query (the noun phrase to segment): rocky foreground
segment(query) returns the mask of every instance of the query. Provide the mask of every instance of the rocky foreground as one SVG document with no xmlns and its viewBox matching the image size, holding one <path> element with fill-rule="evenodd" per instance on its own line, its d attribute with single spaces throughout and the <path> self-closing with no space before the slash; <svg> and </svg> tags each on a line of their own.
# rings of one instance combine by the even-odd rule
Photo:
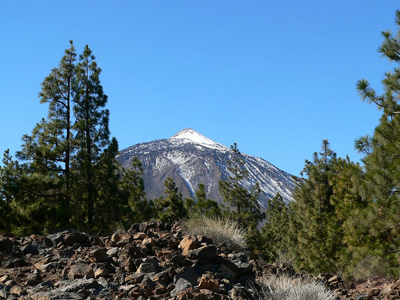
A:
<svg viewBox="0 0 400 300">
<path fill-rule="evenodd" d="M 133 224 L 126 234 L 115 234 L 105 237 L 90 236 L 84 233 L 66 231 L 50 235 L 32 235 L 28 237 L 15 237 L 10 234 L 0 235 L 0 299 L 130 299 L 173 299 L 180 300 L 193 299 L 197 300 L 214 299 L 256 299 L 257 280 L 270 274 L 294 273 L 282 265 L 262 266 L 251 260 L 243 252 L 231 252 L 222 245 L 214 245 L 210 238 L 199 236 L 184 236 L 177 224 L 171 226 L 160 223 Z M 339 299 L 400 299 L 400 282 L 382 284 L 378 287 L 364 285 L 361 289 L 351 289 L 337 276 L 321 275 L 317 278 L 337 293 Z"/>
</svg>

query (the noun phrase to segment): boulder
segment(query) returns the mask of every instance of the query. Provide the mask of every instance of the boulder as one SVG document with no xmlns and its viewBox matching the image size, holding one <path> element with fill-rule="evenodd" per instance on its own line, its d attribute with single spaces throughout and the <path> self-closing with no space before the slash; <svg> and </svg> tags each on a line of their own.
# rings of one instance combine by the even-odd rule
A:
<svg viewBox="0 0 400 300">
<path fill-rule="evenodd" d="M 54 247 L 58 245 L 60 243 L 64 242 L 64 238 L 66 233 L 69 233 L 67 232 L 58 232 L 60 233 L 56 233 L 49 236 L 45 239 L 46 246 L 50 247 Z M 48 241 L 49 239 L 50 241 Z M 51 243 L 49 242 L 51 241 Z"/>
<path fill-rule="evenodd" d="M 108 251 L 104 248 L 98 248 L 89 252 L 89 257 L 90 261 L 99 263 L 107 261 L 107 255 L 106 251 Z"/>
<path fill-rule="evenodd" d="M 114 247 L 106 251 L 107 256 L 112 257 L 118 257 L 119 249 L 120 248 Z"/>
<path fill-rule="evenodd" d="M 95 270 L 97 271 L 94 272 L 94 276 L 96 279 L 100 277 L 103 277 L 109 275 L 109 272 L 107 268 L 105 267 L 101 267 Z"/>
<path fill-rule="evenodd" d="M 237 253 L 224 260 L 224 265 L 225 265 L 230 269 L 234 271 L 239 277 L 242 276 L 246 275 L 252 272 L 254 267 L 252 263 L 248 262 L 247 257 L 244 253 Z"/>
<path fill-rule="evenodd" d="M 81 296 L 75 293 L 63 292 L 57 291 L 59 290 L 53 290 L 55 291 L 45 292 L 38 292 L 31 295 L 30 294 L 28 300 L 61 300 L 65 299 L 70 300 L 81 300 L 85 299 Z"/>
<path fill-rule="evenodd" d="M 25 246 L 20 249 L 26 254 L 38 255 L 39 253 L 38 248 L 34 245 L 30 244 Z"/>
<path fill-rule="evenodd" d="M 218 280 L 211 278 L 208 277 L 210 276 L 204 275 L 199 279 L 199 283 L 197 287 L 200 289 L 205 289 L 210 290 L 214 292 L 218 292 L 219 290 L 219 284 Z"/>
<path fill-rule="evenodd" d="M 117 233 L 114 233 L 111 237 L 111 241 L 115 243 L 116 243 L 121 240 L 121 234 Z"/>
<path fill-rule="evenodd" d="M 64 249 L 66 250 L 61 250 L 59 251 L 59 255 L 63 258 L 70 258 L 75 254 L 75 250 L 71 249 Z"/>
<path fill-rule="evenodd" d="M 12 251 L 14 243 L 7 237 L 0 235 L 0 251 Z"/>
<path fill-rule="evenodd" d="M 99 285 L 98 281 L 93 278 L 81 278 L 83 279 L 79 279 L 71 281 L 62 282 L 60 285 L 59 291 L 64 292 L 73 293 L 82 290 L 96 289 L 100 286 Z"/>
<path fill-rule="evenodd" d="M 174 277 L 174 283 L 176 283 L 180 279 L 182 278 L 191 283 L 192 286 L 194 286 L 198 284 L 199 275 L 195 270 L 193 267 L 184 267 L 184 268 L 176 270 L 176 274 Z"/>
<path fill-rule="evenodd" d="M 197 237 L 193 236 L 185 236 L 182 240 L 178 246 L 179 249 L 182 249 L 182 253 L 184 256 L 188 256 L 189 249 L 190 250 L 191 250 L 199 248 L 201 244 Z"/>
<path fill-rule="evenodd" d="M 136 272 L 136 274 L 141 274 L 156 273 L 157 271 L 157 270 L 153 263 L 149 262 L 145 262 L 140 264 Z"/>
<path fill-rule="evenodd" d="M 10 293 L 18 296 L 22 296 L 27 294 L 27 290 L 26 289 L 16 285 L 14 286 L 10 289 Z"/>
<path fill-rule="evenodd" d="M 158 273 L 151 278 L 151 279 L 159 285 L 161 286 L 165 286 L 165 287 L 169 285 L 172 281 L 170 275 L 169 277 L 168 271 L 163 271 L 159 273 Z"/>
<path fill-rule="evenodd" d="M 188 257 L 194 259 L 196 259 L 201 262 L 204 262 L 208 260 L 212 260 L 216 258 L 218 256 L 218 252 L 216 246 L 212 245 L 206 245 L 208 246 L 204 246 L 197 249 L 191 250 L 188 251 Z"/>
<path fill-rule="evenodd" d="M 85 234 L 83 233 L 75 232 L 73 233 L 69 233 L 64 237 L 64 241 L 67 245 L 72 246 L 77 243 L 78 243 L 81 245 L 89 241 L 89 237 Z"/>
<path fill-rule="evenodd" d="M 187 279 L 181 278 L 175 283 L 175 288 L 170 292 L 171 296 L 174 296 L 180 292 L 185 290 L 193 286 L 192 285 Z"/>
<path fill-rule="evenodd" d="M 71 266 L 69 271 L 68 274 L 68 278 L 72 280 L 72 279 L 76 279 L 81 278 L 88 276 L 90 277 L 94 277 L 94 272 L 92 268 L 87 264 L 82 263 L 78 263 Z"/>
</svg>

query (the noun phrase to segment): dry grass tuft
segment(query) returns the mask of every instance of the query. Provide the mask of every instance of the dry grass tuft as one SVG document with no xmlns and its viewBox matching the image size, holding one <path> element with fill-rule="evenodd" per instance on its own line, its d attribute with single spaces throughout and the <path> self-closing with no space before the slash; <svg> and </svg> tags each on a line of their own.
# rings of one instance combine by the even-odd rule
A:
<svg viewBox="0 0 400 300">
<path fill-rule="evenodd" d="M 333 292 L 326 289 L 323 284 L 310 279 L 298 278 L 294 278 L 284 275 L 279 277 L 275 276 L 266 277 L 260 284 L 261 289 L 258 293 L 258 299 L 263 300 L 332 300 L 336 299 L 336 295 Z"/>
<path fill-rule="evenodd" d="M 214 244 L 219 245 L 224 243 L 228 249 L 232 250 L 245 250 L 247 245 L 245 235 L 245 230 L 230 220 L 220 217 L 213 217 L 197 214 L 193 215 L 183 223 L 183 230 L 186 234 L 193 235 L 201 235 L 212 239 Z"/>
</svg>

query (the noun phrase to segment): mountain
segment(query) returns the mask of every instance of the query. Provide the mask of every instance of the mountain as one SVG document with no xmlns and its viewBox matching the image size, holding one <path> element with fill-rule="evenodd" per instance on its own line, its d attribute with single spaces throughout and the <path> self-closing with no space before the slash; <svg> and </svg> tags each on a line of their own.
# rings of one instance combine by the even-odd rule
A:
<svg viewBox="0 0 400 300">
<path fill-rule="evenodd" d="M 132 164 L 132 158 L 137 156 L 143 165 L 146 192 L 149 199 L 153 199 L 162 195 L 164 190 L 164 181 L 169 177 L 173 178 L 183 197 L 193 197 L 199 183 L 204 183 L 208 198 L 221 202 L 221 198 L 219 194 L 218 185 L 219 180 L 227 180 L 229 173 L 226 162 L 231 159 L 231 149 L 208 138 L 189 128 L 181 131 L 168 139 L 157 140 L 150 142 L 137 144 L 121 151 L 117 158 L 125 168 L 130 168 Z M 291 193 L 295 186 L 292 175 L 279 169 L 263 159 L 246 154 L 242 154 L 249 176 L 242 186 L 250 189 L 255 182 L 259 182 L 261 188 L 260 205 L 265 208 L 268 198 L 272 198 L 279 192 L 287 203 L 293 200 Z"/>
</svg>

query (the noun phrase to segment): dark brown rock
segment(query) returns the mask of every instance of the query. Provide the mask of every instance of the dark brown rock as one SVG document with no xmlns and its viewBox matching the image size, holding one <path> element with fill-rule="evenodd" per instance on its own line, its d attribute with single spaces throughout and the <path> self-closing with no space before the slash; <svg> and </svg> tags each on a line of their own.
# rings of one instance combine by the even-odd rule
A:
<svg viewBox="0 0 400 300">
<path fill-rule="evenodd" d="M 116 234 L 104 237 L 90 237 L 82 233 L 63 232 L 46 236 L 34 235 L 26 237 L 11 237 L 0 235 L 4 247 L 11 250 L 0 250 L 0 293 L 0 298 L 8 299 L 99 299 L 204 300 L 252 299 L 254 292 L 248 286 L 249 281 L 254 281 L 256 275 L 283 274 L 295 275 L 289 265 L 281 264 L 267 265 L 249 260 L 245 253 L 232 253 L 225 247 L 216 248 L 208 237 L 196 236 L 182 236 L 178 222 L 172 227 L 159 222 L 132 225 L 128 234 Z M 391 282 L 386 281 L 365 283 L 362 288 L 357 283 L 357 290 L 351 290 L 349 285 L 339 277 L 332 274 L 320 274 L 317 279 L 335 291 L 341 299 L 400 299 L 400 280 Z M 14 296 L 9 292 L 13 288 Z"/>
<path fill-rule="evenodd" d="M 135 233 L 133 236 L 133 240 L 142 240 L 146 238 L 147 237 L 146 233 L 142 232 L 138 232 L 140 233 Z"/>
<path fill-rule="evenodd" d="M 200 262 L 204 262 L 208 260 L 212 260 L 216 258 L 218 256 L 218 252 L 216 246 L 212 245 L 207 245 L 209 246 L 204 246 L 194 250 L 189 250 L 188 255 L 189 258 L 196 259 L 200 261 Z"/>
<path fill-rule="evenodd" d="M 35 246 L 31 244 L 24 246 L 21 250 L 26 254 L 38 255 L 39 253 L 39 252 L 36 246 Z"/>
<path fill-rule="evenodd" d="M 167 271 L 163 271 L 159 273 L 152 277 L 152 280 L 158 284 L 158 285 L 166 287 L 167 286 L 172 282 L 172 280 Z"/>
<path fill-rule="evenodd" d="M 156 287 L 153 291 L 153 294 L 156 295 L 162 295 L 168 293 L 168 289 L 167 288 L 163 286 L 158 286 L 160 287 Z"/>
<path fill-rule="evenodd" d="M 92 268 L 88 265 L 83 263 L 78 263 L 76 264 L 71 266 L 69 271 L 68 273 L 68 277 L 69 279 L 73 279 L 82 278 L 86 276 L 94 277 L 94 272 Z"/>
<path fill-rule="evenodd" d="M 107 261 L 108 256 L 107 258 L 106 249 L 104 248 L 98 248 L 89 252 L 89 258 L 92 262 L 96 262 L 99 263 Z"/>
<path fill-rule="evenodd" d="M 65 234 L 64 241 L 65 243 L 70 246 L 74 245 L 76 243 L 83 244 L 89 241 L 89 237 L 85 234 L 84 233 L 74 232 L 75 233 L 70 233 L 66 235 Z"/>
<path fill-rule="evenodd" d="M 188 281 L 193 286 L 197 285 L 200 274 L 192 267 L 183 267 L 185 268 L 178 269 L 176 270 L 176 274 L 174 277 L 174 283 L 176 283 L 180 279 L 182 278 Z"/>
<path fill-rule="evenodd" d="M 13 248 L 13 242 L 7 237 L 3 235 L 0 235 L 0 251 L 11 251 Z"/>
</svg>

